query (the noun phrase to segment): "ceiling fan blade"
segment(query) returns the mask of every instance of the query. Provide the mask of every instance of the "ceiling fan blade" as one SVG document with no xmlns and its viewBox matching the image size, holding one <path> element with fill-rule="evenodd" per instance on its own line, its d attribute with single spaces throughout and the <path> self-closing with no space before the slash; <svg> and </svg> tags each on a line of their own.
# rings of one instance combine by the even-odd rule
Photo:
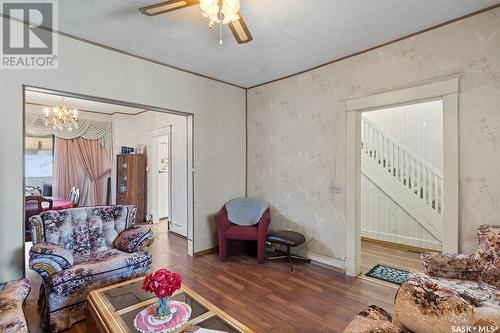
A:
<svg viewBox="0 0 500 333">
<path fill-rule="evenodd" d="M 238 43 L 241 44 L 247 43 L 253 40 L 253 38 L 250 32 L 241 15 L 242 14 L 238 12 L 239 19 L 237 20 L 232 21 L 229 23 L 229 27 L 235 38 Z"/>
<path fill-rule="evenodd" d="M 170 0 L 148 6 L 143 7 L 138 9 L 145 15 L 152 16 L 172 11 L 190 6 L 198 4 L 200 0 Z"/>
</svg>

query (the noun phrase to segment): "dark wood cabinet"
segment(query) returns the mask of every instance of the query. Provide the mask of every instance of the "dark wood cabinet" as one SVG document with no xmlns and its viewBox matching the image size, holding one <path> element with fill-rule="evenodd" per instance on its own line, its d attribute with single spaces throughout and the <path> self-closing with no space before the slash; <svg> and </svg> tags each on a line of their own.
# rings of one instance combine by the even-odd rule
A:
<svg viewBox="0 0 500 333">
<path fill-rule="evenodd" d="M 130 155 L 118 155 L 117 160 L 116 203 L 123 205 L 133 205 L 137 207 L 137 212 L 136 216 L 137 222 L 142 222 L 145 220 L 146 210 L 146 191 L 147 177 L 146 170 L 147 162 L 146 155 L 140 154 L 132 154 Z"/>
</svg>

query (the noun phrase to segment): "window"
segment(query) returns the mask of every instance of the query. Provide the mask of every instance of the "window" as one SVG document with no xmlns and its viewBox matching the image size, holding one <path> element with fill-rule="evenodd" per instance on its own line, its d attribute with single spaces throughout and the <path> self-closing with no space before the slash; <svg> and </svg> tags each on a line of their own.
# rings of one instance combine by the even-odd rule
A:
<svg viewBox="0 0 500 333">
<path fill-rule="evenodd" d="M 25 143 L 25 173 L 26 185 L 42 189 L 44 184 L 52 184 L 53 156 L 53 137 L 43 137 L 27 136 Z"/>
</svg>

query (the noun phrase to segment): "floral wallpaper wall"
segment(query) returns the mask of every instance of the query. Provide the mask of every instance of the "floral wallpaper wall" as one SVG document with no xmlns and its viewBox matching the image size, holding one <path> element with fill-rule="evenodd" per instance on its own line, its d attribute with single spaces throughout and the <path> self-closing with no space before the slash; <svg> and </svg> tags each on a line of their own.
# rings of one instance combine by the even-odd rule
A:
<svg viewBox="0 0 500 333">
<path fill-rule="evenodd" d="M 305 233 L 307 240 L 306 249 L 310 252 L 339 259 L 345 258 L 345 99 L 367 95 L 385 89 L 418 84 L 423 81 L 462 72 L 459 105 L 460 111 L 460 180 L 462 200 L 460 250 L 466 253 L 473 252 L 477 244 L 475 227 L 482 224 L 500 224 L 500 8 L 491 10 L 387 46 L 316 69 L 290 78 L 248 90 L 248 195 L 267 200 L 272 206 L 272 229 L 291 229 Z M 341 185 L 341 193 L 333 193 L 333 184 Z"/>
</svg>

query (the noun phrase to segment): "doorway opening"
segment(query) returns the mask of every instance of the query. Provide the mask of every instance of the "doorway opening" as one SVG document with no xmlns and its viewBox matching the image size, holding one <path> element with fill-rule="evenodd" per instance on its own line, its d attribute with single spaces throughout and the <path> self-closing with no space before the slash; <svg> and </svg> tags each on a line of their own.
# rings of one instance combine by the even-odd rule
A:
<svg viewBox="0 0 500 333">
<path fill-rule="evenodd" d="M 165 233 L 163 239 L 174 242 L 176 248 L 184 247 L 187 255 L 193 255 L 194 244 L 193 239 L 193 115 L 166 109 L 41 88 L 24 86 L 24 142 L 25 170 L 23 184 L 25 190 L 24 225 L 24 248 L 26 255 L 32 246 L 30 217 L 47 210 L 59 210 L 78 207 L 82 208 L 103 205 L 133 205 L 137 207 L 136 224 L 154 223 L 154 234 Z M 165 171 L 169 178 L 176 174 L 176 181 L 160 179 L 162 191 L 157 190 L 161 197 L 160 214 L 152 211 L 152 177 L 153 163 L 153 151 L 161 150 L 161 175 Z M 78 124 L 70 129 L 66 124 L 51 124 L 53 108 L 58 106 L 72 109 L 67 115 Z M 176 233 L 184 237 L 170 236 L 168 222 L 180 215 L 184 228 Z M 156 147 L 151 144 L 151 133 L 167 129 L 166 135 L 159 135 Z M 172 152 L 178 154 L 179 165 L 171 166 L 172 156 L 164 157 L 165 153 L 171 156 Z M 26 268 L 26 276 L 32 277 L 32 271 Z M 179 149 L 171 147 L 178 142 Z M 29 260 L 25 257 L 25 267 Z"/>
<path fill-rule="evenodd" d="M 442 149 L 443 119 L 443 106 L 442 99 L 434 100 L 365 111 L 361 114 L 360 185 L 361 259 L 361 271 L 364 275 L 370 271 L 376 275 L 394 273 L 386 267 L 395 268 L 406 271 L 422 271 L 418 253 L 429 251 L 442 251 L 443 231 L 442 206 L 443 190 L 443 153 Z"/>
<path fill-rule="evenodd" d="M 346 101 L 346 236 L 347 242 L 345 268 L 348 275 L 356 276 L 383 262 L 388 266 L 410 270 L 421 270 L 418 251 L 437 251 L 457 253 L 459 236 L 459 166 L 458 131 L 458 106 L 459 76 L 452 76 L 408 88 L 384 92 Z M 435 133 L 429 134 L 432 127 Z"/>
</svg>

